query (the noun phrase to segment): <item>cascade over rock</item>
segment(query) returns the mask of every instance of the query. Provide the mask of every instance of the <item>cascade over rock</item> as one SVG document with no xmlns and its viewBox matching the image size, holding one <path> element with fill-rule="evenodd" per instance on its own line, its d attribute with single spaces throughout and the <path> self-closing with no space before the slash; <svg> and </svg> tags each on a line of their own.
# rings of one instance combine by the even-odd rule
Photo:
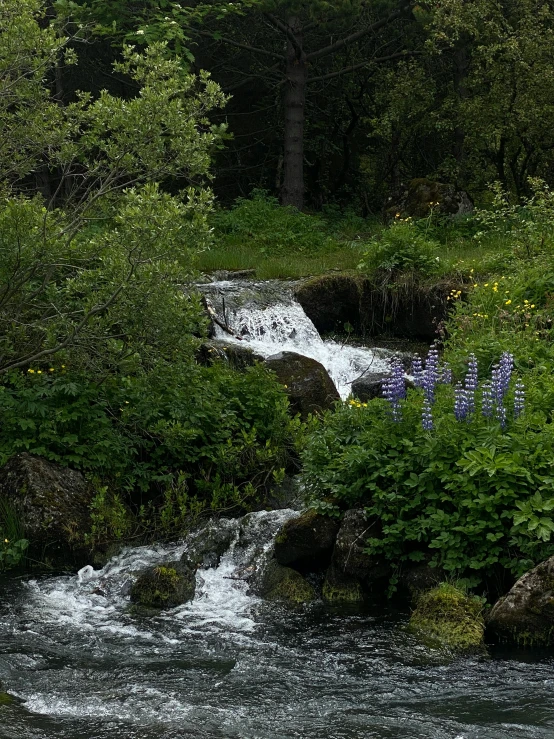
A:
<svg viewBox="0 0 554 739">
<path fill-rule="evenodd" d="M 12 457 L 0 471 L 0 498 L 12 505 L 19 518 L 29 544 L 29 553 L 64 561 L 68 558 L 85 561 L 86 553 L 80 541 L 83 533 L 90 529 L 89 507 L 95 492 L 80 472 L 64 467 L 40 457 L 23 452 Z"/>
<path fill-rule="evenodd" d="M 309 414 L 318 413 L 332 408 L 335 402 L 340 400 L 340 396 L 325 367 L 314 359 L 292 352 L 282 352 L 266 358 L 266 365 L 276 374 L 279 381 L 286 387 L 292 411 L 299 413 L 302 419 L 306 419 Z"/>
<path fill-rule="evenodd" d="M 554 642 L 554 557 L 550 557 L 522 576 L 505 596 L 499 599 L 491 610 L 487 624 L 487 632 L 497 641 L 524 645 L 551 646 Z"/>
</svg>

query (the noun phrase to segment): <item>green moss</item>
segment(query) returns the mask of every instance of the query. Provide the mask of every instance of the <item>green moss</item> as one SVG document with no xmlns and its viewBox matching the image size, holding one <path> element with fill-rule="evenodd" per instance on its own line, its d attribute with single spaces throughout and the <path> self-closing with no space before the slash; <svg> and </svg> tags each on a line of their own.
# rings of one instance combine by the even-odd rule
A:
<svg viewBox="0 0 554 739">
<path fill-rule="evenodd" d="M 331 603 L 354 603 L 363 601 L 363 595 L 361 587 L 359 583 L 355 581 L 340 583 L 334 583 L 326 579 L 323 586 L 323 590 L 322 594 L 325 601 Z"/>
<path fill-rule="evenodd" d="M 134 584 L 131 593 L 131 601 L 147 608 L 172 608 L 185 602 L 193 597 L 195 588 L 194 570 L 180 572 L 174 567 L 162 565 L 150 569 L 143 573 Z"/>
<path fill-rule="evenodd" d="M 410 619 L 410 628 L 423 638 L 458 651 L 470 651 L 482 649 L 484 645 L 484 625 L 481 600 L 473 596 L 469 596 L 460 589 L 448 583 L 441 583 L 439 586 L 421 595 L 417 602 L 417 606 Z"/>
<path fill-rule="evenodd" d="M 9 705 L 15 702 L 15 697 L 5 692 L 0 692 L 0 706 L 3 705 Z"/>
<path fill-rule="evenodd" d="M 266 595 L 267 600 L 279 600 L 286 601 L 292 604 L 300 604 L 312 601 L 317 597 L 314 588 L 297 572 L 293 570 L 289 570 L 282 578 Z M 287 570 L 290 568 L 282 568 Z"/>
</svg>

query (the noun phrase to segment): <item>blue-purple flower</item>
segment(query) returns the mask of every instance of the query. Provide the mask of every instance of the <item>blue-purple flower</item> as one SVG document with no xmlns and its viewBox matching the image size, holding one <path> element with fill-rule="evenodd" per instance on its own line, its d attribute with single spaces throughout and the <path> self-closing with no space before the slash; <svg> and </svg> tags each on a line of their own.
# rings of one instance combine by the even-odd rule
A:
<svg viewBox="0 0 554 739">
<path fill-rule="evenodd" d="M 401 420 L 402 416 L 400 401 L 406 397 L 406 387 L 403 367 L 399 358 L 396 357 L 391 360 L 391 374 L 383 381 L 382 386 L 383 395 L 387 400 L 391 407 L 392 418 L 396 422 Z"/>
</svg>

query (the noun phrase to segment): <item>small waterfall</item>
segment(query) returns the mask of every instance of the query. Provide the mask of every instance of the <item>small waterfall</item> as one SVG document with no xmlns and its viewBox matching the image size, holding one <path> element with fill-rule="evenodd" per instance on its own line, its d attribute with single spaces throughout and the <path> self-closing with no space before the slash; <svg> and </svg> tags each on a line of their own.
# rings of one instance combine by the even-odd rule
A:
<svg viewBox="0 0 554 739">
<path fill-rule="evenodd" d="M 350 394 L 352 381 L 368 373 L 387 372 L 389 368 L 388 352 L 350 345 L 332 340 L 323 340 L 312 322 L 294 297 L 294 284 L 277 281 L 268 281 L 264 283 L 240 283 L 228 281 L 214 283 L 202 287 L 212 300 L 219 316 L 223 316 L 234 336 L 216 327 L 216 337 L 237 343 L 246 342 L 257 353 L 264 357 L 283 351 L 295 352 L 316 360 L 325 367 L 343 399 Z"/>
</svg>

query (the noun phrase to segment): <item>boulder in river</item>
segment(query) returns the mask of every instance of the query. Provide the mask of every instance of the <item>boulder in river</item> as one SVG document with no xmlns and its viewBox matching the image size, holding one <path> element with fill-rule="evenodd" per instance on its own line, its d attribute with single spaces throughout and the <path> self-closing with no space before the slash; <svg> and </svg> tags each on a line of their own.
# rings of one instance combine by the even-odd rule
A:
<svg viewBox="0 0 554 739">
<path fill-rule="evenodd" d="M 324 333 L 333 331 L 344 332 L 346 324 L 350 324 L 357 332 L 360 328 L 360 278 L 346 274 L 326 275 L 310 279 L 300 285 L 296 292 L 296 298 L 319 332 Z"/>
<path fill-rule="evenodd" d="M 193 599 L 196 585 L 194 568 L 180 561 L 173 561 L 151 567 L 142 572 L 132 587 L 130 597 L 132 602 L 142 607 L 152 609 L 168 609 L 173 608 Z"/>
<path fill-rule="evenodd" d="M 322 594 L 323 600 L 329 603 L 356 603 L 364 600 L 364 591 L 361 582 L 357 579 L 346 575 L 331 564 L 327 571 L 323 585 Z"/>
<path fill-rule="evenodd" d="M 13 508 L 20 521 L 25 536 L 29 541 L 29 550 L 34 556 L 58 561 L 62 558 L 87 559 L 82 546 L 83 534 L 90 529 L 89 507 L 95 492 L 80 472 L 64 467 L 40 457 L 23 452 L 12 457 L 0 471 L 0 498 Z"/>
<path fill-rule="evenodd" d="M 482 613 L 483 606 L 481 599 L 467 594 L 460 589 L 449 583 L 441 583 L 440 585 L 420 595 L 415 609 L 410 618 L 410 628 L 423 639 L 458 652 L 481 651 L 484 647 L 484 638 L 485 626 Z"/>
<path fill-rule="evenodd" d="M 233 521 L 229 519 L 213 519 L 193 530 L 187 537 L 187 547 L 181 558 L 182 564 L 194 569 L 198 567 L 207 568 L 217 567 L 223 554 L 228 550 L 236 533 L 236 529 Z"/>
<path fill-rule="evenodd" d="M 278 380 L 286 387 L 292 411 L 300 414 L 302 419 L 306 419 L 309 414 L 319 413 L 332 408 L 335 402 L 340 400 L 340 396 L 325 367 L 314 359 L 292 352 L 281 352 L 266 358 L 266 366 L 276 374 Z"/>
<path fill-rule="evenodd" d="M 506 595 L 498 600 L 491 610 L 487 624 L 488 634 L 497 641 L 522 645 L 543 646 L 552 646 L 554 642 L 554 556 L 534 567 L 520 578 Z"/>
<path fill-rule="evenodd" d="M 351 388 L 352 397 L 356 398 L 362 402 L 367 402 L 374 398 L 383 396 L 382 390 L 383 382 L 388 376 L 388 373 L 369 373 L 353 381 Z"/>
<path fill-rule="evenodd" d="M 432 211 L 443 215 L 454 216 L 466 215 L 474 211 L 474 205 L 468 193 L 449 183 L 442 183 L 426 178 L 415 178 L 409 182 L 404 192 L 391 204 L 387 205 L 387 212 L 392 218 L 398 213 L 405 217 L 426 218 Z"/>
<path fill-rule="evenodd" d="M 316 593 L 313 587 L 298 571 L 280 564 L 275 559 L 270 559 L 258 577 L 256 577 L 251 587 L 251 591 L 265 599 L 282 601 L 292 604 L 300 604 L 316 600 Z"/>
<path fill-rule="evenodd" d="M 314 510 L 308 510 L 300 516 L 286 522 L 276 536 L 274 542 L 274 556 L 277 562 L 282 565 L 289 565 L 302 571 L 323 570 L 329 563 L 339 526 L 337 520 L 319 514 Z"/>
</svg>

